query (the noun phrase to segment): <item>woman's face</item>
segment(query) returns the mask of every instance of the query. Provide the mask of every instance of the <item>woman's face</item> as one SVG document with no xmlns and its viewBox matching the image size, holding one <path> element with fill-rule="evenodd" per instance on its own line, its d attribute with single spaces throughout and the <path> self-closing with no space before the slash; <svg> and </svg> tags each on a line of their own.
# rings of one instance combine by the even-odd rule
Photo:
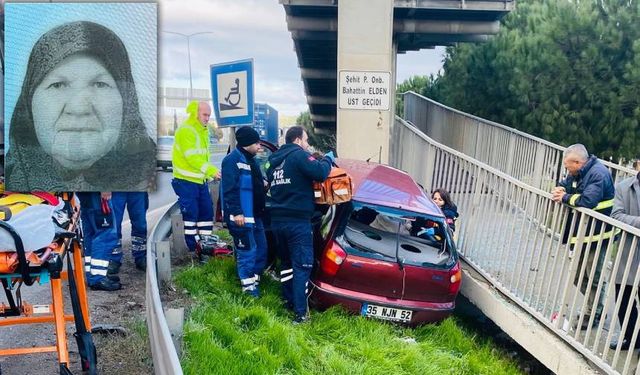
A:
<svg viewBox="0 0 640 375">
<path fill-rule="evenodd" d="M 440 193 L 436 192 L 434 192 L 432 198 L 433 200 L 439 207 L 443 207 L 445 202 L 444 201 L 441 196 Z"/>
<path fill-rule="evenodd" d="M 123 99 L 111 74 L 94 57 L 78 54 L 67 58 L 48 74 L 35 90 L 32 101 L 32 113 L 37 138 L 44 151 L 60 163 L 63 167 L 76 170 L 89 168 L 112 149 L 116 142 L 122 125 Z"/>
</svg>

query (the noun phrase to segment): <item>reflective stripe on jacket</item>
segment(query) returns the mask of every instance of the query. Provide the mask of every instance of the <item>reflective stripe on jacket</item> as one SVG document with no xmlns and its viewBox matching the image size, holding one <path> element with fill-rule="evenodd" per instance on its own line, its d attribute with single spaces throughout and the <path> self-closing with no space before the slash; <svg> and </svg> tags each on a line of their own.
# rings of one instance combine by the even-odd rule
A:
<svg viewBox="0 0 640 375">
<path fill-rule="evenodd" d="M 607 168 L 592 154 L 583 167 L 579 170 L 577 176 L 570 175 L 559 184 L 565 188 L 566 192 L 563 198 L 563 202 L 573 207 L 583 207 L 591 209 L 610 217 L 613 207 L 615 190 L 611 174 Z M 584 233 L 584 242 L 589 243 L 611 238 L 614 234 L 613 226 L 607 224 L 603 233 L 601 235 L 602 222 L 596 219 L 585 218 L 588 222 Z M 576 219 L 572 233 L 570 233 L 573 213 L 569 213 L 562 242 L 576 244 L 580 217 L 576 215 Z M 591 232 L 592 222 L 596 222 L 593 225 L 593 236 L 588 236 Z"/>
<path fill-rule="evenodd" d="M 209 162 L 209 137 L 208 128 L 200 123 L 197 117 L 198 111 L 198 101 L 191 101 L 187 107 L 187 111 L 189 118 L 176 130 L 174 143 L 172 153 L 173 175 L 176 178 L 185 180 L 196 183 L 203 183 L 214 176 L 219 170 Z"/>
<path fill-rule="evenodd" d="M 597 220 L 594 230 L 593 235 L 589 236 L 591 225 L 587 225 L 583 242 L 586 243 L 594 243 L 603 240 L 608 240 L 621 231 L 617 230 L 610 225 L 606 225 L 605 231 L 601 234 L 600 232 L 603 223 Z M 614 203 L 614 199 L 610 199 L 608 200 L 601 201 L 592 209 L 610 217 Z M 579 238 L 575 235 L 569 238 L 569 242 L 572 244 L 576 244 Z M 571 200 L 580 195 L 581 194 L 572 194 Z M 575 225 L 577 229 L 579 222 L 576 221 Z M 576 228 L 574 234 L 578 233 Z M 578 216 L 575 220 L 579 220 Z M 569 221 L 568 225 L 572 224 Z M 595 221 L 596 219 L 591 219 Z"/>
</svg>

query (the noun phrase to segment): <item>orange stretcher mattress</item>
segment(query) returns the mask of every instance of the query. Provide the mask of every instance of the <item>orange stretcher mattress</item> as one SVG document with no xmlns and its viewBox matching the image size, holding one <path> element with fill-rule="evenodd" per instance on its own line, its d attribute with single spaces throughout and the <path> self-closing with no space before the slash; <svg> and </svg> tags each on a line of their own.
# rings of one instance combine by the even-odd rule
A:
<svg viewBox="0 0 640 375">
<path fill-rule="evenodd" d="M 0 252 L 0 274 L 4 274 L 15 273 L 19 264 L 18 256 L 17 252 Z M 48 259 L 51 254 L 58 246 L 58 244 L 54 242 L 49 247 L 38 252 L 30 251 L 25 252 L 26 259 L 31 267 L 37 267 L 42 265 L 44 261 Z"/>
</svg>

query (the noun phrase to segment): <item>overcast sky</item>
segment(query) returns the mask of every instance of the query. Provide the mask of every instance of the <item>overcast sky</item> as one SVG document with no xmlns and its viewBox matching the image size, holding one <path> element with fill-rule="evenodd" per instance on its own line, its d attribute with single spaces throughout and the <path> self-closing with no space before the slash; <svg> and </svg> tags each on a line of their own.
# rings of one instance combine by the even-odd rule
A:
<svg viewBox="0 0 640 375">
<path fill-rule="evenodd" d="M 213 32 L 191 37 L 191 52 L 193 87 L 210 89 L 209 64 L 250 58 L 254 59 L 256 101 L 268 103 L 284 115 L 296 115 L 307 109 L 303 87 L 291 36 L 287 29 L 284 8 L 277 0 L 160 0 L 159 43 L 160 86 L 189 87 L 189 75 L 186 38 L 178 35 L 169 34 L 162 31 L 172 31 L 187 34 L 202 32 Z M 400 55 L 398 59 L 398 83 L 413 75 L 436 73 L 442 66 L 443 47 Z"/>
</svg>

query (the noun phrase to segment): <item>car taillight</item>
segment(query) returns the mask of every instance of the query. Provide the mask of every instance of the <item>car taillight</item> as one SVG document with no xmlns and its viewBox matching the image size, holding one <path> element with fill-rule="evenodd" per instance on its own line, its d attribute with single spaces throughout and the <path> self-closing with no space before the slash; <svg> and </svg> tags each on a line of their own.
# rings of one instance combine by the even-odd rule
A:
<svg viewBox="0 0 640 375">
<path fill-rule="evenodd" d="M 458 261 L 455 266 L 449 271 L 450 280 L 449 293 L 452 294 L 457 294 L 460 288 L 462 275 L 460 265 Z"/>
<path fill-rule="evenodd" d="M 347 256 L 346 252 L 333 240 L 329 242 L 329 243 L 321 260 L 321 268 L 324 273 L 330 276 L 334 276 Z"/>
</svg>

